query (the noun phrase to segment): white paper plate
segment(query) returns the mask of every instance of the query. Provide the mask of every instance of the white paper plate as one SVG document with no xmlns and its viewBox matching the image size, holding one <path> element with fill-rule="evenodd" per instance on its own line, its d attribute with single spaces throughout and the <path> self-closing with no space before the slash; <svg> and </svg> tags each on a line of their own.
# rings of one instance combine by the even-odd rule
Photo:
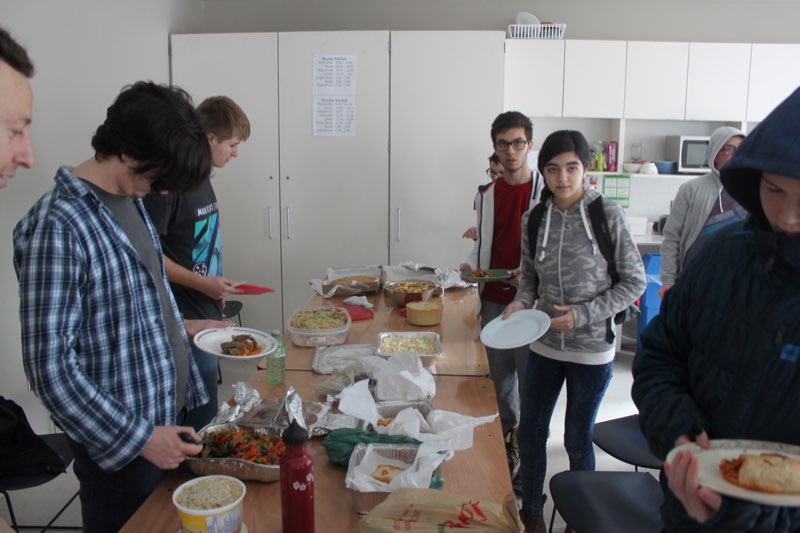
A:
<svg viewBox="0 0 800 533">
<path fill-rule="evenodd" d="M 720 462 L 724 459 L 736 459 L 740 454 L 747 453 L 757 455 L 765 453 L 779 453 L 800 461 L 800 446 L 774 442 L 732 439 L 717 439 L 711 441 L 710 449 L 704 449 L 692 442 L 673 449 L 667 454 L 667 462 L 671 463 L 678 451 L 689 450 L 697 459 L 699 464 L 698 479 L 700 485 L 716 491 L 721 494 L 760 504 L 785 507 L 800 507 L 800 495 L 774 494 L 746 489 L 727 481 L 722 475 L 719 469 Z"/>
<path fill-rule="evenodd" d="M 195 335 L 193 340 L 196 346 L 205 352 L 225 359 L 236 360 L 250 360 L 262 358 L 271 353 L 277 348 L 277 342 L 272 335 L 254 329 L 242 327 L 230 327 L 228 328 L 218 328 L 202 330 Z M 257 354 L 245 356 L 237 356 L 224 354 L 221 349 L 221 344 L 232 340 L 233 335 L 238 335 L 241 334 L 248 334 L 255 338 L 258 343 L 263 347 L 262 351 Z"/>
<path fill-rule="evenodd" d="M 480 336 L 481 341 L 488 347 L 499 349 L 510 349 L 526 345 L 540 338 L 548 329 L 550 325 L 550 319 L 547 314 L 539 310 L 530 309 L 517 311 L 505 320 L 500 315 L 488 323 L 482 330 Z"/>
</svg>

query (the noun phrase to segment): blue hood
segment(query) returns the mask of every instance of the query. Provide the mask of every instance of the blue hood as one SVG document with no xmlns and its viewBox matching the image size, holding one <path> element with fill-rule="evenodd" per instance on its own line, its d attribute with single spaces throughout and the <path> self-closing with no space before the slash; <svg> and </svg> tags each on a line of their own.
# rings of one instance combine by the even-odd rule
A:
<svg viewBox="0 0 800 533">
<path fill-rule="evenodd" d="M 721 182 L 730 195 L 752 215 L 753 222 L 765 229 L 769 227 L 761 205 L 759 187 L 762 172 L 768 172 L 800 180 L 800 88 L 798 88 L 766 117 L 745 139 L 733 157 L 721 169 Z"/>
</svg>

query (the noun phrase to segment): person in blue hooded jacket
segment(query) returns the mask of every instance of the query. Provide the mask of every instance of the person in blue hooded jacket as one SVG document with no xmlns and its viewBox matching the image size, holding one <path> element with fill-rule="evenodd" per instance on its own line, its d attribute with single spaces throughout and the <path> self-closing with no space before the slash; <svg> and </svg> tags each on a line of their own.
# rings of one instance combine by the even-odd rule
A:
<svg viewBox="0 0 800 533">
<path fill-rule="evenodd" d="M 634 357 L 632 397 L 639 409 L 641 427 L 654 453 L 663 459 L 671 449 L 693 441 L 700 448 L 714 447 L 718 439 L 746 439 L 788 444 L 789 451 L 800 445 L 800 266 L 800 92 L 799 88 L 756 127 L 721 171 L 722 185 L 749 214 L 748 220 L 719 232 L 696 256 L 664 299 L 659 315 L 652 320 L 642 335 L 642 347 Z M 777 532 L 800 531 L 800 508 L 755 503 L 750 499 L 727 496 L 699 484 L 698 475 L 702 452 L 678 451 L 664 467 L 661 478 L 664 500 L 661 512 L 666 531 L 683 533 L 696 531 Z"/>
</svg>

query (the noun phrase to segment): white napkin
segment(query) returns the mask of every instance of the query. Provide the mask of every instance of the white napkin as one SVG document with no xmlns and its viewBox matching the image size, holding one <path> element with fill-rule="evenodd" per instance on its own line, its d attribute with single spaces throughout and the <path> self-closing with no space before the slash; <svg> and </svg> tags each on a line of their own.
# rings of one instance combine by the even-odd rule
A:
<svg viewBox="0 0 800 533">
<path fill-rule="evenodd" d="M 404 352 L 396 352 L 389 357 L 388 365 L 376 369 L 373 376 L 377 382 L 375 390 L 375 398 L 379 400 L 419 400 L 431 398 L 435 395 L 436 387 L 434 378 L 429 371 L 424 368 L 419 357 L 416 353 Z"/>
<path fill-rule="evenodd" d="M 370 309 L 374 307 L 374 305 L 368 301 L 368 299 L 364 296 L 351 296 L 344 299 L 343 303 L 347 304 L 356 305 L 362 306 Z"/>
</svg>

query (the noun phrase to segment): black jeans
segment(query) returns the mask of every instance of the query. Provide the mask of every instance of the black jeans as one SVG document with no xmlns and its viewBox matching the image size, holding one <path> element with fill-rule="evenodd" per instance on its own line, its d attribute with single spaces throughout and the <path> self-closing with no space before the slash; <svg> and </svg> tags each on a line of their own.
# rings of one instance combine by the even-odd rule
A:
<svg viewBox="0 0 800 533">
<path fill-rule="evenodd" d="M 69 445 L 74 455 L 74 471 L 80 483 L 79 489 L 83 524 L 83 532 L 88 533 L 117 533 L 164 478 L 166 473 L 142 457 L 137 458 L 117 472 L 104 472 L 91 458 L 83 446 L 69 439 Z"/>
</svg>

